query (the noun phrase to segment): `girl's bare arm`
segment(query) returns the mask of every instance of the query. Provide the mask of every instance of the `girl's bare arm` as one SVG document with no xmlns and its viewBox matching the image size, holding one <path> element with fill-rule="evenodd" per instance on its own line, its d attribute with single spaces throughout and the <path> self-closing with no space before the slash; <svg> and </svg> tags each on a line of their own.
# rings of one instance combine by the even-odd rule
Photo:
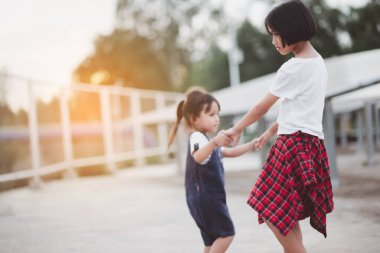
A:
<svg viewBox="0 0 380 253">
<path fill-rule="evenodd" d="M 278 124 L 279 123 L 275 122 L 258 138 L 257 139 L 257 143 L 256 141 L 255 147 L 259 149 L 263 148 L 266 143 L 267 143 L 271 136 L 277 133 L 278 128 Z"/>
<path fill-rule="evenodd" d="M 213 151 L 216 147 L 225 146 L 229 145 L 231 141 L 231 138 L 224 134 L 224 131 L 222 130 L 213 138 L 206 144 L 199 148 L 198 150 L 194 151 L 192 155 L 197 163 L 202 163 Z"/>
<path fill-rule="evenodd" d="M 256 148 L 256 139 L 253 140 L 247 143 L 239 145 L 235 147 L 229 148 L 227 147 L 222 149 L 222 153 L 224 157 L 236 157 L 244 154 L 251 150 L 255 150 Z"/>
<path fill-rule="evenodd" d="M 259 103 L 254 106 L 247 112 L 243 118 L 238 121 L 232 128 L 228 129 L 225 133 L 230 136 L 233 140 L 232 144 L 233 146 L 237 144 L 240 138 L 240 136 L 243 130 L 248 126 L 254 123 L 263 117 L 267 112 L 279 98 L 275 96 L 270 93 L 268 93 Z"/>
</svg>

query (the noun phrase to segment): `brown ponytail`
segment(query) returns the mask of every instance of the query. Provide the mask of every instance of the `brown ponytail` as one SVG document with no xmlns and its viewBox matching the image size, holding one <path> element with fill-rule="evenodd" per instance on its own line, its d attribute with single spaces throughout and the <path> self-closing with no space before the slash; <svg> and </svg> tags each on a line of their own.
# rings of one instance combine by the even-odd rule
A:
<svg viewBox="0 0 380 253">
<path fill-rule="evenodd" d="M 178 129 L 178 127 L 183 117 L 183 110 L 185 102 L 183 99 L 178 105 L 177 108 L 177 113 L 176 111 L 177 118 L 176 122 L 171 131 L 168 144 L 168 148 L 170 147 L 174 140 Z"/>
</svg>

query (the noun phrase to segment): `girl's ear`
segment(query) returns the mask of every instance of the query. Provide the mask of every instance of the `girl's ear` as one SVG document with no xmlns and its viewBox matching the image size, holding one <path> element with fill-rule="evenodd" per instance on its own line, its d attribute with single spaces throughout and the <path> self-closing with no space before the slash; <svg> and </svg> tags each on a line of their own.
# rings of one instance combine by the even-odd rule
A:
<svg viewBox="0 0 380 253">
<path fill-rule="evenodd" d="M 191 117 L 190 122 L 192 128 L 197 126 L 198 124 L 198 120 L 199 122 L 198 117 Z"/>
</svg>

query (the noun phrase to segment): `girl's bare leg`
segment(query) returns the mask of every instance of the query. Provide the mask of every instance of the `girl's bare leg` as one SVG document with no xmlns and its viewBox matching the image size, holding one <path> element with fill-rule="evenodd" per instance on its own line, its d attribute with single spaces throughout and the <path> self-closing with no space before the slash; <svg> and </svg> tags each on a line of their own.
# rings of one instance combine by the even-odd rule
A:
<svg viewBox="0 0 380 253">
<path fill-rule="evenodd" d="M 209 252 L 210 253 L 225 253 L 232 241 L 234 236 L 230 236 L 228 237 L 223 237 L 219 238 L 213 243 Z"/>
<path fill-rule="evenodd" d="M 269 222 L 266 222 L 266 223 L 275 235 L 278 240 L 281 244 L 284 249 L 284 253 L 307 253 L 302 241 L 302 234 L 299 223 L 297 222 L 296 224 L 292 229 L 286 236 L 282 235 L 279 231 L 274 225 Z"/>
<path fill-rule="evenodd" d="M 296 233 L 298 237 L 299 243 L 300 241 L 303 245 L 303 243 L 301 228 L 299 222 L 297 222 L 294 226 L 292 230 L 294 230 Z"/>
<path fill-rule="evenodd" d="M 212 247 L 208 246 L 205 246 L 204 251 L 204 253 L 209 253 L 210 252 L 210 248 Z"/>
</svg>

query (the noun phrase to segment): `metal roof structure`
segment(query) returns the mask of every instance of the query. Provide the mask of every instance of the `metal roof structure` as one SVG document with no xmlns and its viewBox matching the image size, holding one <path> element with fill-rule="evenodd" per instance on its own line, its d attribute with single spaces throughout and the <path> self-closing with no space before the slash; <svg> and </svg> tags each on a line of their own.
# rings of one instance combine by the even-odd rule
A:
<svg viewBox="0 0 380 253">
<path fill-rule="evenodd" d="M 380 49 L 372 50 L 324 59 L 326 64 L 329 77 L 326 98 L 332 98 L 342 94 L 342 96 L 333 100 L 333 108 L 334 112 L 338 112 L 342 110 L 346 110 L 350 107 L 357 107 L 362 105 L 362 101 L 380 97 L 380 79 Z M 212 93 L 217 98 L 221 105 L 221 116 L 241 115 L 248 111 L 254 105 L 260 101 L 265 96 L 269 89 L 275 78 L 275 73 L 271 73 L 242 83 L 236 86 L 225 88 Z M 176 106 L 170 106 L 161 110 L 148 113 L 142 115 L 142 119 L 145 123 L 161 121 L 170 122 L 175 121 L 176 110 Z M 277 116 L 278 106 L 277 102 L 265 116 L 268 120 L 274 120 Z M 364 88 L 365 86 L 377 84 L 370 88 Z M 362 88 L 362 91 L 356 91 Z"/>
<path fill-rule="evenodd" d="M 371 86 L 380 83 L 380 49 L 373 50 L 356 53 L 325 59 L 329 78 L 327 90 L 326 98 L 331 98 L 351 92 L 333 103 L 333 110 L 343 108 L 347 106 L 351 106 L 351 100 L 363 100 L 376 98 L 380 97 L 380 86 L 378 85 L 369 89 L 367 88 L 361 91 L 356 91 L 367 86 Z M 221 115 L 238 115 L 247 112 L 250 108 L 261 100 L 265 96 L 268 91 L 270 86 L 274 81 L 275 77 L 275 73 L 267 75 L 244 82 L 241 85 L 219 90 L 213 93 L 220 103 L 222 108 Z M 274 106 L 265 117 L 272 119 L 277 115 L 278 106 Z"/>
</svg>

